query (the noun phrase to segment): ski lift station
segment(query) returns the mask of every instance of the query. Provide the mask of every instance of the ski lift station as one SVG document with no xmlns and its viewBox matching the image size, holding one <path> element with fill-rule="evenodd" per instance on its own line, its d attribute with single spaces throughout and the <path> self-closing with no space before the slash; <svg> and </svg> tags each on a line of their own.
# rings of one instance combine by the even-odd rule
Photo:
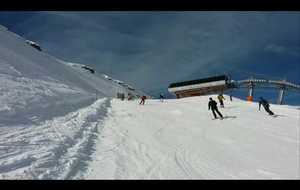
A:
<svg viewBox="0 0 300 190">
<path fill-rule="evenodd" d="M 254 88 L 274 89 L 278 89 L 279 91 L 277 102 L 278 104 L 282 104 L 284 99 L 284 95 L 286 91 L 292 91 L 300 93 L 300 85 L 294 84 L 285 80 L 276 80 L 258 79 L 251 77 L 248 79 L 235 81 L 230 79 L 230 77 L 225 75 L 219 75 L 221 76 L 216 76 L 194 80 L 187 81 L 174 83 L 170 84 L 168 88 L 168 91 L 175 94 L 177 98 L 181 98 L 195 96 L 214 94 L 218 93 L 222 93 L 229 89 L 235 89 L 244 88 L 248 89 L 248 93 L 247 100 L 249 101 L 253 101 L 254 93 Z"/>
<path fill-rule="evenodd" d="M 194 80 L 175 83 L 170 84 L 168 88 L 168 91 L 175 94 L 177 98 L 181 98 L 193 96 L 197 96 L 210 94 L 217 93 L 225 91 L 228 87 L 228 77 L 225 75 L 219 75 L 221 76 L 217 76 L 206 78 Z"/>
</svg>

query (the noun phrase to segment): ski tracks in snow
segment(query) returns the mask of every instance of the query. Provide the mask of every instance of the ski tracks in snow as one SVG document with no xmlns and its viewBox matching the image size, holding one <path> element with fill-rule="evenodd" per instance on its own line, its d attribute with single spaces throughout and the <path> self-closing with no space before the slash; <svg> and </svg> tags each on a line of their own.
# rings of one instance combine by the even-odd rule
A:
<svg viewBox="0 0 300 190">
<path fill-rule="evenodd" d="M 103 121 L 106 116 L 108 107 L 110 106 L 110 100 L 106 98 L 97 101 L 89 106 L 70 113 L 65 116 L 46 121 L 40 125 L 27 127 L 12 127 L 8 128 L 6 133 L 1 133 L 0 151 L 1 149 L 0 164 L 0 179 L 68 179 L 79 178 L 86 168 L 86 163 L 90 158 L 90 156 L 94 150 L 94 143 L 98 133 L 102 128 Z"/>
<path fill-rule="evenodd" d="M 297 139 L 295 135 L 295 128 L 292 124 L 284 126 L 277 123 L 286 123 L 286 117 L 275 120 L 255 111 L 257 107 L 236 103 L 236 113 L 231 110 L 224 109 L 224 113 L 228 114 L 230 119 L 219 121 L 212 121 L 208 118 L 211 114 L 206 107 L 195 106 L 198 100 L 189 99 L 185 101 L 171 102 L 164 104 L 149 100 L 145 106 L 141 106 L 136 102 L 131 102 L 112 100 L 112 106 L 109 110 L 108 116 L 104 123 L 104 127 L 97 141 L 96 150 L 85 174 L 83 179 L 217 179 L 261 179 L 294 178 L 297 172 L 294 165 L 297 158 L 295 154 Z M 269 122 L 261 124 L 265 119 Z"/>
<path fill-rule="evenodd" d="M 201 174 L 193 168 L 193 166 L 189 159 L 192 153 L 188 149 L 183 146 L 175 144 L 170 144 L 166 138 L 165 140 L 165 132 L 163 127 L 155 128 L 148 128 L 149 132 L 141 131 L 146 129 L 141 126 L 143 122 L 147 122 L 143 114 L 132 113 L 130 109 L 124 110 L 123 107 L 112 107 L 105 122 L 104 127 L 97 144 L 97 150 L 93 156 L 93 161 L 88 165 L 90 169 L 83 178 L 92 179 L 143 179 L 180 178 L 184 178 L 188 179 L 193 178 L 202 178 Z M 163 144 L 168 147 L 159 148 Z M 165 121 L 166 128 L 169 122 Z"/>
</svg>

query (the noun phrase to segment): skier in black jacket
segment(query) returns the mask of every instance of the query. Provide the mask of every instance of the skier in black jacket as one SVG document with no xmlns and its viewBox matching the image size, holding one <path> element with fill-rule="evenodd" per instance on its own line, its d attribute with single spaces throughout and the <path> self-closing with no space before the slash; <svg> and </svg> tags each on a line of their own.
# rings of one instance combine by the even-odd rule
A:
<svg viewBox="0 0 300 190">
<path fill-rule="evenodd" d="M 163 102 L 164 101 L 164 97 L 163 94 L 160 94 L 160 101 Z"/>
<path fill-rule="evenodd" d="M 221 113 L 219 111 L 217 107 L 217 102 L 215 101 L 210 97 L 209 100 L 210 100 L 208 104 L 208 110 L 210 110 L 211 109 L 213 113 L 215 119 L 217 119 L 216 113 L 215 112 L 219 113 L 218 114 L 221 118 L 222 120 L 223 118 L 223 117 Z"/>
<path fill-rule="evenodd" d="M 274 113 L 270 110 L 269 106 L 270 108 L 270 106 L 267 100 L 266 100 L 261 97 L 258 99 L 260 99 L 259 102 L 259 110 L 260 112 L 260 108 L 262 104 L 263 106 L 265 110 L 265 111 L 269 113 L 269 115 L 274 115 Z"/>
</svg>

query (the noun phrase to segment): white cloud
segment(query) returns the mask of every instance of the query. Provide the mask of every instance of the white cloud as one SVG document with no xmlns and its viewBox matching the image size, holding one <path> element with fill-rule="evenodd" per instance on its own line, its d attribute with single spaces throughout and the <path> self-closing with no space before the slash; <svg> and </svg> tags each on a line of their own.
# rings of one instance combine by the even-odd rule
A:
<svg viewBox="0 0 300 190">
<path fill-rule="evenodd" d="M 283 46 L 278 45 L 274 44 L 271 44 L 267 45 L 264 49 L 267 51 L 277 53 L 282 53 L 286 51 L 286 48 Z"/>
<path fill-rule="evenodd" d="M 300 47 L 289 47 L 281 45 L 275 44 L 267 44 L 269 45 L 265 46 L 264 50 L 268 52 L 270 52 L 278 54 L 287 54 L 295 56 L 299 56 L 300 55 L 299 50 L 300 52 Z"/>
</svg>

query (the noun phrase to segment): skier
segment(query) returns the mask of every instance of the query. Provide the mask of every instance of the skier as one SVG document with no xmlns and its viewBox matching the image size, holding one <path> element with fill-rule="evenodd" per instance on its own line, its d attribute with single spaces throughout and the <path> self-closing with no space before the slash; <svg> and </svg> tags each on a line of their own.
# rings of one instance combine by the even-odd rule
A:
<svg viewBox="0 0 300 190">
<path fill-rule="evenodd" d="M 125 94 L 123 93 L 121 93 L 121 99 L 123 102 L 125 98 Z"/>
<path fill-rule="evenodd" d="M 258 99 L 260 99 L 259 102 L 259 110 L 260 112 L 260 108 L 262 104 L 264 108 L 267 113 L 269 113 L 269 115 L 274 115 L 274 113 L 269 109 L 270 105 L 269 105 L 268 101 L 261 97 Z"/>
<path fill-rule="evenodd" d="M 128 93 L 128 100 L 132 100 L 133 98 L 132 94 L 130 93 Z"/>
<path fill-rule="evenodd" d="M 164 98 L 163 94 L 160 94 L 160 101 L 163 102 Z"/>
<path fill-rule="evenodd" d="M 215 101 L 210 97 L 209 100 L 210 100 L 208 104 L 208 110 L 210 110 L 211 109 L 213 113 L 215 119 L 217 119 L 217 117 L 215 111 L 216 111 L 221 118 L 222 120 L 223 118 L 223 116 L 219 111 L 217 107 L 217 102 Z"/>
<path fill-rule="evenodd" d="M 222 94 L 219 94 L 217 98 L 218 98 L 220 105 L 220 107 L 224 108 L 224 105 L 223 100 L 225 100 L 225 99 Z"/>
<path fill-rule="evenodd" d="M 144 94 L 141 98 L 141 100 L 139 104 L 142 105 L 140 104 L 144 105 L 145 104 L 146 96 Z"/>
</svg>

